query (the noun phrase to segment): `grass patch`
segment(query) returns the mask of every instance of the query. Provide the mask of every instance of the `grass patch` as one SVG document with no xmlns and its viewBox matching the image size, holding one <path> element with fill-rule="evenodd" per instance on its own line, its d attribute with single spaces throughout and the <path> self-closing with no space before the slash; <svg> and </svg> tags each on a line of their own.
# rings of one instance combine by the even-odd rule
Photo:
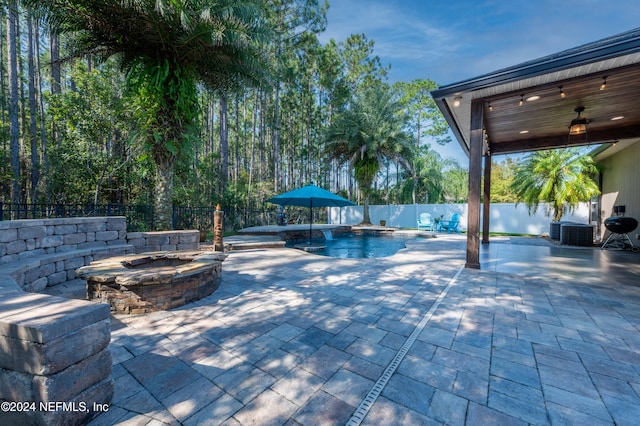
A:
<svg viewBox="0 0 640 426">
<path fill-rule="evenodd" d="M 538 235 L 532 234 L 512 233 L 492 232 L 490 232 L 489 234 L 490 238 L 492 236 L 513 236 L 524 237 L 537 238 L 540 236 Z M 482 235 L 482 232 L 479 234 Z"/>
</svg>

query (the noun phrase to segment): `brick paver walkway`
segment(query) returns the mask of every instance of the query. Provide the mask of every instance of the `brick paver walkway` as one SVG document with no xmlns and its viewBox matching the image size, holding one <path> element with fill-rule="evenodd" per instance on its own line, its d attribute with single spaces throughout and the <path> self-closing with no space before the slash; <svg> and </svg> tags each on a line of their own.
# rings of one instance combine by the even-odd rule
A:
<svg viewBox="0 0 640 426">
<path fill-rule="evenodd" d="M 640 273 L 637 254 L 514 244 L 498 241 L 482 249 L 483 271 L 461 269 L 464 262 L 464 237 L 451 236 L 416 242 L 393 257 L 382 259 L 331 259 L 288 249 L 252 250 L 232 253 L 223 265 L 223 283 L 212 296 L 176 310 L 139 316 L 114 317 L 111 348 L 114 360 L 115 397 L 109 411 L 94 419 L 92 425 L 129 424 L 327 425 L 358 424 L 471 424 L 637 424 L 640 412 Z M 353 416 L 413 334 L 415 339 L 361 419 Z"/>
</svg>

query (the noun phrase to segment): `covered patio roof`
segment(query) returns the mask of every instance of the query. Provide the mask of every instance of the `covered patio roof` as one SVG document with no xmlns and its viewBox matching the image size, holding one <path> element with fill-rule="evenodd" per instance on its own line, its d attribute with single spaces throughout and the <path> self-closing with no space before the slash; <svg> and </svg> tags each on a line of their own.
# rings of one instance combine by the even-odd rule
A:
<svg viewBox="0 0 640 426">
<path fill-rule="evenodd" d="M 489 176 L 491 155 L 523 152 L 569 146 L 635 140 L 640 136 L 640 32 L 639 28 L 618 35 L 446 86 L 433 91 L 432 95 L 465 153 L 469 156 L 469 202 L 467 262 L 468 267 L 479 267 L 478 255 L 480 211 L 479 206 L 483 155 L 485 159 L 485 183 Z M 574 110 L 579 107 L 585 108 L 580 116 L 588 120 L 586 135 L 569 136 L 569 123 L 578 116 Z M 485 196 L 490 191 L 485 185 Z"/>
</svg>

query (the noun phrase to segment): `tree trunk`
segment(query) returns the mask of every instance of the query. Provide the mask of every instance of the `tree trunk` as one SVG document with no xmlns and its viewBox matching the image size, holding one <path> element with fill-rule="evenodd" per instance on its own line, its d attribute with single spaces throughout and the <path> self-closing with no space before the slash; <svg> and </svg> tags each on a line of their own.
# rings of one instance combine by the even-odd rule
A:
<svg viewBox="0 0 640 426">
<path fill-rule="evenodd" d="M 363 208 L 363 219 L 361 223 L 361 225 L 371 225 L 371 222 L 369 210 L 369 194 L 368 189 L 366 192 L 362 190 L 363 194 L 363 200 L 364 198 Z"/>
<path fill-rule="evenodd" d="M 421 144 L 421 117 L 422 113 L 420 108 L 417 115 L 416 144 L 416 152 L 420 152 L 419 151 Z M 413 180 L 412 193 L 412 199 L 414 205 L 417 201 L 417 193 L 416 193 L 418 185 L 417 184 L 417 178 L 415 166 L 415 161 L 412 165 L 412 169 L 411 171 Z"/>
<path fill-rule="evenodd" d="M 185 159 L 183 146 L 186 142 L 185 135 L 185 129 L 182 123 L 182 117 L 178 117 L 175 95 L 168 88 L 163 95 L 162 107 L 157 112 L 157 123 L 154 134 L 150 135 L 153 139 L 153 146 L 151 150 L 156 168 L 154 201 L 155 213 L 155 230 L 173 230 L 173 189 L 176 165 L 180 159 Z M 167 87 L 172 88 L 172 82 L 163 82 Z"/>
<path fill-rule="evenodd" d="M 274 184 L 274 193 L 278 193 L 279 189 L 280 169 L 280 111 L 279 113 L 280 105 L 280 78 L 278 77 L 276 82 L 274 114 L 274 125 L 273 148 L 273 162 Z M 279 62 L 279 55 L 278 60 Z"/>
<path fill-rule="evenodd" d="M 239 103 L 239 99 L 240 95 L 236 93 L 235 100 L 235 136 L 234 159 L 234 163 L 233 182 L 234 188 L 237 188 L 238 181 L 240 170 L 240 164 L 241 160 L 240 155 L 240 145 L 241 141 L 240 136 L 240 120 Z"/>
<path fill-rule="evenodd" d="M 8 98 L 6 91 L 5 83 L 5 79 L 4 66 L 0 66 L 0 118 L 3 123 L 6 122 L 6 111 L 5 102 Z M 4 41 L 4 37 L 0 36 L 0 64 L 5 64 L 5 59 L 4 54 L 5 50 Z M 2 145 L 3 151 L 8 152 L 7 141 L 6 136 L 3 131 L 2 138 Z M 0 34 L 4 31 L 3 24 L 3 20 L 0 20 Z"/>
<path fill-rule="evenodd" d="M 308 168 L 308 178 L 305 180 L 309 182 L 313 181 L 313 171 L 312 158 L 315 156 L 311 156 L 311 151 L 315 145 L 311 143 L 312 138 L 311 134 L 312 128 L 311 118 L 312 118 L 311 102 L 314 100 L 310 100 L 307 104 L 306 120 L 304 122 L 303 126 L 306 127 L 305 137 L 307 142 L 308 150 L 307 160 Z M 323 185 L 323 182 L 317 182 L 318 185 Z M 319 177 L 322 178 L 322 176 Z"/>
<path fill-rule="evenodd" d="M 173 229 L 173 208 L 172 199 L 175 165 L 176 162 L 174 157 L 166 157 L 161 159 L 156 156 L 156 176 L 154 200 L 155 216 L 154 220 L 156 230 L 169 230 Z"/>
<path fill-rule="evenodd" d="M 258 125 L 257 123 L 258 119 L 257 115 L 259 100 L 259 92 L 260 91 L 256 90 L 255 95 L 255 99 L 253 104 L 252 121 L 252 126 L 250 148 L 250 156 L 248 164 L 248 179 L 247 190 L 246 211 L 248 212 L 251 206 L 252 186 L 254 174 L 255 156 L 255 152 L 256 132 Z"/>
<path fill-rule="evenodd" d="M 45 195 L 47 203 L 49 199 L 48 183 L 46 179 L 48 175 L 48 160 L 47 145 L 46 124 L 44 102 L 42 92 L 42 76 L 40 72 L 41 68 L 39 52 L 40 54 L 40 37 L 39 26 L 36 22 L 34 29 L 36 69 L 37 89 L 37 95 L 40 118 L 40 134 L 41 154 L 43 170 L 40 174 L 42 181 L 42 185 L 45 189 Z"/>
<path fill-rule="evenodd" d="M 416 172 L 415 161 L 411 163 L 411 174 L 413 183 L 412 186 L 412 203 L 415 204 L 417 203 L 417 189 L 418 185 L 417 176 Z"/>
<path fill-rule="evenodd" d="M 20 169 L 19 144 L 18 80 L 17 57 L 17 49 L 16 24 L 18 19 L 17 6 L 16 0 L 11 0 L 8 5 L 7 20 L 8 60 L 9 98 L 8 110 L 9 116 L 10 152 L 10 159 L 12 175 L 11 196 L 12 203 L 20 203 L 20 179 L 21 173 Z"/>
<path fill-rule="evenodd" d="M 27 17 L 28 35 L 28 71 L 29 89 L 30 133 L 31 163 L 31 194 L 30 199 L 32 204 L 37 203 L 38 197 L 39 169 L 38 141 L 37 132 L 37 113 L 36 92 L 35 75 L 34 50 L 33 23 L 30 12 Z"/>
<path fill-rule="evenodd" d="M 260 90 L 260 109 L 259 124 L 258 147 L 259 157 L 258 176 L 257 180 L 260 181 L 265 177 L 266 173 L 264 173 L 264 166 L 266 162 L 265 156 L 266 134 L 266 119 L 265 119 L 267 107 L 266 93 Z"/>
<path fill-rule="evenodd" d="M 220 185 L 219 196 L 223 196 L 228 187 L 229 167 L 229 152 L 228 131 L 227 96 L 223 94 L 220 96 L 219 107 L 219 124 L 220 146 L 221 166 L 220 175 Z"/>
<path fill-rule="evenodd" d="M 55 95 L 61 93 L 61 74 L 60 56 L 59 42 L 60 44 L 59 36 L 54 28 L 50 28 L 50 46 L 51 68 L 51 93 Z"/>
<path fill-rule="evenodd" d="M 50 26 L 50 41 L 51 85 L 51 94 L 56 95 L 61 93 L 61 75 L 60 52 L 60 39 L 56 29 Z M 53 143 L 57 143 L 59 148 L 61 145 L 61 139 L 58 134 L 55 120 L 51 121 L 52 130 L 51 134 Z"/>
<path fill-rule="evenodd" d="M 553 221 L 557 222 L 560 221 L 563 215 L 564 209 L 564 207 L 561 203 L 560 205 L 554 204 L 553 211 Z"/>
<path fill-rule="evenodd" d="M 209 94 L 207 97 L 208 100 L 207 105 L 207 136 L 207 142 L 205 151 L 206 155 L 215 152 L 214 146 L 215 144 L 215 131 L 214 133 L 215 125 L 215 102 L 213 94 Z"/>
</svg>

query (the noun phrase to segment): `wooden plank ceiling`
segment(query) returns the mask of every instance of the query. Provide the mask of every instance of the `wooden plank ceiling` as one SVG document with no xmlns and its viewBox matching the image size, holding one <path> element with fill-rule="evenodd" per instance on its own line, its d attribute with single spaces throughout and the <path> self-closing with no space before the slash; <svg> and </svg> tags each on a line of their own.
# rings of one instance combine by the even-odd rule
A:
<svg viewBox="0 0 640 426">
<path fill-rule="evenodd" d="M 491 155 L 528 151 L 575 145 L 595 144 L 620 140 L 640 136 L 640 63 L 566 80 L 484 98 L 484 122 Z M 581 106 L 585 108 L 581 116 L 588 119 L 588 131 L 586 135 L 569 137 L 569 123 L 578 116 L 574 109 Z M 539 96 L 538 100 L 527 100 L 533 96 Z M 601 90 L 602 85 L 606 79 L 606 86 Z"/>
</svg>

